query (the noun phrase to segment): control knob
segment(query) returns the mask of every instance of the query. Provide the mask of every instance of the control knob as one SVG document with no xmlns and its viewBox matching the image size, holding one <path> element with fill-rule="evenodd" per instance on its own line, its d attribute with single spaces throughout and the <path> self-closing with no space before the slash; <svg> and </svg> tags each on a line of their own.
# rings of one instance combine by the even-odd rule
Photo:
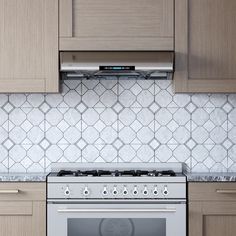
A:
<svg viewBox="0 0 236 236">
<path fill-rule="evenodd" d="M 114 186 L 112 193 L 113 195 L 117 195 L 118 193 L 116 186 Z"/>
<path fill-rule="evenodd" d="M 128 193 L 128 191 L 126 187 L 124 187 L 123 191 L 123 195 L 127 195 Z"/>
<path fill-rule="evenodd" d="M 86 186 L 83 191 L 83 195 L 86 196 L 87 196 L 91 193 L 90 192 L 87 186 Z"/>
<path fill-rule="evenodd" d="M 133 195 L 137 195 L 138 193 L 137 186 L 135 186 L 133 191 Z"/>
<path fill-rule="evenodd" d="M 108 193 L 107 187 L 105 185 L 104 188 L 102 192 L 102 193 L 105 197 Z"/>
<path fill-rule="evenodd" d="M 163 195 L 166 196 L 170 193 L 169 192 L 167 186 L 164 186 Z"/>
<path fill-rule="evenodd" d="M 153 194 L 156 195 L 158 195 L 158 190 L 156 185 L 153 191 Z"/>
<path fill-rule="evenodd" d="M 71 192 L 68 186 L 67 186 L 64 192 L 65 196 L 68 197 L 69 197 L 69 196 Z"/>
<path fill-rule="evenodd" d="M 143 191 L 143 195 L 148 195 L 148 190 L 146 185 Z"/>
</svg>

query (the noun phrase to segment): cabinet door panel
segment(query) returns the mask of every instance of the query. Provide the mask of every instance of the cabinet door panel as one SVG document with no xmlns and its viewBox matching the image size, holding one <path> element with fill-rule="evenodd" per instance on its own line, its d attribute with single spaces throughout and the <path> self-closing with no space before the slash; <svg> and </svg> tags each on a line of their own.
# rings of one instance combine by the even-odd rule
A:
<svg viewBox="0 0 236 236">
<path fill-rule="evenodd" d="M 158 49 L 169 50 L 173 49 L 173 0 L 119 0 L 112 2 L 108 0 L 60 0 L 60 49 L 65 50 L 123 50 L 132 50 L 136 48 L 142 50 L 151 50 Z"/>
<path fill-rule="evenodd" d="M 176 10 L 175 14 L 176 18 L 175 24 L 176 30 L 176 37 L 175 41 L 176 53 L 175 91 L 179 92 L 236 92 L 236 48 L 235 46 L 236 30 L 235 26 L 236 22 L 236 0 L 230 0 L 224 1 L 222 0 L 176 0 Z"/>
<path fill-rule="evenodd" d="M 58 22 L 58 4 L 57 0 L 0 0 L 0 92 L 54 92 L 58 91 Z"/>
<path fill-rule="evenodd" d="M 230 216 L 224 215 L 216 216 L 212 215 L 210 216 L 205 216 L 203 220 L 203 235 L 206 236 L 223 236 L 221 235 L 230 236 L 235 236 L 236 230 L 236 215 L 234 216 Z"/>
<path fill-rule="evenodd" d="M 11 201 L 7 202 L 0 202 L 0 236 L 46 236 L 46 202 L 41 201 L 29 202 L 31 201 L 22 202 Z"/>
<path fill-rule="evenodd" d="M 236 232 L 236 209 L 235 202 L 214 202 L 189 202 L 189 236 L 223 236 L 221 235 L 230 236 L 234 236 Z"/>
</svg>

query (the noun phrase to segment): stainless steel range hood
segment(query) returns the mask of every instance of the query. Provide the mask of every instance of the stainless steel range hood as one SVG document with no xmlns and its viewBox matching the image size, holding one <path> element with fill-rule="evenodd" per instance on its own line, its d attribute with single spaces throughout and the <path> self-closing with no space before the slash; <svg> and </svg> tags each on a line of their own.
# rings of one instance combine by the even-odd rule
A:
<svg viewBox="0 0 236 236">
<path fill-rule="evenodd" d="M 174 69 L 174 52 L 149 52 L 139 51 L 141 52 L 133 51 L 127 51 L 123 52 L 119 51 L 111 52 L 61 52 L 60 57 L 60 70 L 63 74 L 64 78 L 71 79 L 82 77 L 93 78 L 103 77 L 118 76 L 136 77 L 148 79 L 149 78 L 168 79 L 172 78 L 172 74 Z"/>
</svg>

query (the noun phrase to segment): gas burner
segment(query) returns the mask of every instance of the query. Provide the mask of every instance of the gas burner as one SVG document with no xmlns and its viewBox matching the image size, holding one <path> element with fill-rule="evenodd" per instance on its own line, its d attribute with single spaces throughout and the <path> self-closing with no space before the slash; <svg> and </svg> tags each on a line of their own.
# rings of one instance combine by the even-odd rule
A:
<svg viewBox="0 0 236 236">
<path fill-rule="evenodd" d="M 103 176 L 120 177 L 143 177 L 147 176 L 152 177 L 161 177 L 172 176 L 176 176 L 175 172 L 172 170 L 157 171 L 157 170 L 150 171 L 144 170 L 122 170 L 124 171 L 116 170 L 112 171 L 106 170 L 87 170 L 83 171 L 79 170 L 75 171 L 67 170 L 60 170 L 57 175 L 58 176 L 60 177 L 65 176 L 76 176 L 80 177 L 85 176 L 90 176 L 95 177 L 95 176 L 99 177 Z"/>
<path fill-rule="evenodd" d="M 154 171 L 150 171 L 148 174 L 148 176 L 154 176 L 165 177 L 172 176 L 176 176 L 176 173 L 172 170 L 159 171 L 153 170 Z"/>
</svg>

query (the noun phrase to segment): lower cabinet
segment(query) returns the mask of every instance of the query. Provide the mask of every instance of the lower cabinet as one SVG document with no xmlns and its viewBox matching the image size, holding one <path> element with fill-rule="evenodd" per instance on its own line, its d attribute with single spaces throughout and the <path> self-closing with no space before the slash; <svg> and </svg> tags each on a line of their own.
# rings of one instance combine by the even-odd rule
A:
<svg viewBox="0 0 236 236">
<path fill-rule="evenodd" d="M 190 183 L 189 186 L 189 236 L 236 236 L 236 183 Z"/>
<path fill-rule="evenodd" d="M 0 186 L 0 236 L 46 236 L 46 183 L 1 183 Z"/>
</svg>

